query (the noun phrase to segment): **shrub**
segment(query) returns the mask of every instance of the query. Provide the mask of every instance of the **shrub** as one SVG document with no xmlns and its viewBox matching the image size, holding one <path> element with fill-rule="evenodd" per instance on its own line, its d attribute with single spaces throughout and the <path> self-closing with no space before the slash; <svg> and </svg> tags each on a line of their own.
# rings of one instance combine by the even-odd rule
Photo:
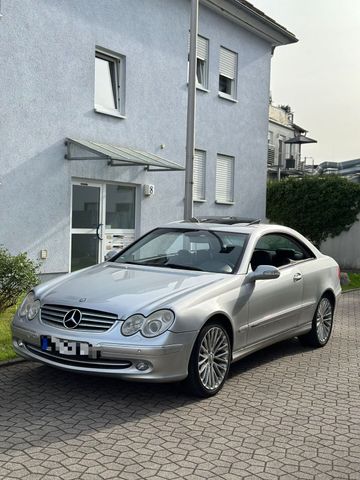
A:
<svg viewBox="0 0 360 480">
<path fill-rule="evenodd" d="M 38 264 L 37 264 L 28 258 L 26 253 L 21 253 L 14 256 L 5 248 L 0 245 L 0 314 L 8 308 L 16 304 L 21 294 L 26 293 L 27 291 L 38 283 Z"/>
<path fill-rule="evenodd" d="M 329 237 L 334 237 L 349 229 L 356 220 L 360 210 L 360 185 L 351 182 L 345 178 L 333 175 L 285 179 L 279 182 L 269 181 L 267 195 L 267 216 L 271 222 L 285 225 L 297 230 L 318 246 Z"/>
</svg>

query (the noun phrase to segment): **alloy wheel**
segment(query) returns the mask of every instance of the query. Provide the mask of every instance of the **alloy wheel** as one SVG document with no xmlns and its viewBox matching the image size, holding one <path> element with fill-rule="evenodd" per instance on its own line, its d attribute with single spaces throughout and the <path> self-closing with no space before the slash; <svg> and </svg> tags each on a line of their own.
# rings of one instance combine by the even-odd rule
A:
<svg viewBox="0 0 360 480">
<path fill-rule="evenodd" d="M 217 326 L 214 326 L 207 331 L 202 340 L 200 345 L 198 363 L 198 371 L 201 382 L 204 388 L 210 391 L 216 390 L 222 383 L 227 373 L 229 363 L 230 351 L 228 338 L 223 329 Z"/>
<path fill-rule="evenodd" d="M 324 297 L 321 301 L 318 307 L 316 315 L 316 329 L 318 338 L 321 343 L 325 343 L 329 336 L 331 331 L 333 319 L 333 314 L 331 302 L 328 298 Z"/>
</svg>

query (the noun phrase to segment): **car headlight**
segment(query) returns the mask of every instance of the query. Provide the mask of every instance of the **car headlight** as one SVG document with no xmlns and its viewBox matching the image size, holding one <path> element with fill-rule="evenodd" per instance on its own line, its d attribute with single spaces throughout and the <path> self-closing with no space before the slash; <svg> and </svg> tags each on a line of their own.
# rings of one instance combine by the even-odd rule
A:
<svg viewBox="0 0 360 480">
<path fill-rule="evenodd" d="M 40 301 L 35 299 L 35 296 L 33 292 L 30 292 L 25 298 L 21 305 L 19 309 L 19 316 L 23 318 L 25 317 L 29 320 L 30 320 L 34 319 L 37 314 L 39 313 L 40 309 Z"/>
<path fill-rule="evenodd" d="M 174 321 L 175 317 L 174 313 L 170 310 L 160 310 L 153 313 L 148 317 L 137 314 L 130 317 L 124 322 L 121 328 L 122 334 L 126 336 L 134 335 L 135 333 L 140 332 L 143 336 L 148 337 L 155 337 L 163 333 L 170 328 Z"/>
<path fill-rule="evenodd" d="M 134 315 L 130 317 L 122 324 L 121 330 L 122 334 L 126 336 L 130 336 L 138 332 L 141 328 L 146 318 L 141 315 Z"/>
</svg>

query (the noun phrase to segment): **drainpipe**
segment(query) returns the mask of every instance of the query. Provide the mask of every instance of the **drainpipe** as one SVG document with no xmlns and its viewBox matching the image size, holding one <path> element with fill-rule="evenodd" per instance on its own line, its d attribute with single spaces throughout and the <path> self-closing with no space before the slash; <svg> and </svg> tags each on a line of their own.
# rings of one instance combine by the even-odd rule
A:
<svg viewBox="0 0 360 480">
<path fill-rule="evenodd" d="M 193 216 L 193 165 L 195 142 L 195 124 L 196 102 L 196 79 L 197 49 L 198 23 L 199 0 L 191 0 L 190 34 L 189 70 L 188 93 L 187 116 L 186 147 L 186 159 L 185 182 L 184 215 L 184 220 L 190 220 Z"/>
</svg>

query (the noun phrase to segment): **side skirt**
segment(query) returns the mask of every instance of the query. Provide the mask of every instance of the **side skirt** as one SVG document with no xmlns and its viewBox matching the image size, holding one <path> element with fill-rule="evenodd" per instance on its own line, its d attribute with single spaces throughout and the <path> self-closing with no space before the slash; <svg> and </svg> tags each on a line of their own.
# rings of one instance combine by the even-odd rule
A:
<svg viewBox="0 0 360 480">
<path fill-rule="evenodd" d="M 251 345 L 249 345 L 237 351 L 233 352 L 232 359 L 232 363 L 252 353 L 271 345 L 296 336 L 304 334 L 310 331 L 312 326 L 312 322 L 308 322 L 300 327 L 297 327 L 266 339 Z"/>
</svg>

